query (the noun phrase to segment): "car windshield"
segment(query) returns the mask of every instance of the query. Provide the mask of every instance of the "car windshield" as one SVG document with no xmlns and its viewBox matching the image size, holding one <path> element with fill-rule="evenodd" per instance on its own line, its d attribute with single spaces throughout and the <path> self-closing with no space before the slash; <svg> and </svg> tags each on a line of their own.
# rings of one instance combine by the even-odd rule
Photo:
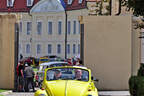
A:
<svg viewBox="0 0 144 96">
<path fill-rule="evenodd" d="M 47 72 L 47 77 L 45 78 L 49 81 L 54 80 L 75 80 L 84 81 L 88 81 L 89 79 L 89 72 L 87 70 L 76 68 L 52 68 L 54 69 L 49 69 Z"/>
</svg>

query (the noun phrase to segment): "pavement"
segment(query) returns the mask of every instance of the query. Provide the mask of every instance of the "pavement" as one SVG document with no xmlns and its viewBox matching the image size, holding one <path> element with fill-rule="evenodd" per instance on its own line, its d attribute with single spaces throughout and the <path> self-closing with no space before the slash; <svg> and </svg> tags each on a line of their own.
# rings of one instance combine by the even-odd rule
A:
<svg viewBox="0 0 144 96">
<path fill-rule="evenodd" d="M 130 96 L 129 91 L 99 91 L 99 96 Z M 7 96 L 34 96 L 34 92 L 17 92 L 8 91 L 0 93 L 0 95 Z"/>
<path fill-rule="evenodd" d="M 99 96 L 130 96 L 130 95 L 129 91 L 99 91 Z"/>
</svg>

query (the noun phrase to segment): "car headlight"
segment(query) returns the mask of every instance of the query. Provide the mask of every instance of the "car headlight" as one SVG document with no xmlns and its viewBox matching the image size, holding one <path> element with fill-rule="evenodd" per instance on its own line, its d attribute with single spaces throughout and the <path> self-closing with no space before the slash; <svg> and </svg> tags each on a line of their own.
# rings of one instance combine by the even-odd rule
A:
<svg viewBox="0 0 144 96">
<path fill-rule="evenodd" d="M 47 96 L 45 94 L 41 94 L 38 96 Z"/>
</svg>

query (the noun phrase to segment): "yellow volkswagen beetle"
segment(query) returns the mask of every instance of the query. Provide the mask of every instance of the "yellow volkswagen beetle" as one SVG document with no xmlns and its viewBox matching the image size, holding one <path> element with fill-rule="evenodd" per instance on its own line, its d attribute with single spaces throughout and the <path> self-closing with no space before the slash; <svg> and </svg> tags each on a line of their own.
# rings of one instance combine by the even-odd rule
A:
<svg viewBox="0 0 144 96">
<path fill-rule="evenodd" d="M 85 67 L 75 66 L 64 66 L 62 67 L 55 67 L 49 68 L 45 70 L 44 80 L 41 89 L 36 91 L 34 95 L 37 96 L 98 96 L 98 94 L 97 87 L 96 89 L 93 81 L 91 77 L 91 70 Z"/>
</svg>

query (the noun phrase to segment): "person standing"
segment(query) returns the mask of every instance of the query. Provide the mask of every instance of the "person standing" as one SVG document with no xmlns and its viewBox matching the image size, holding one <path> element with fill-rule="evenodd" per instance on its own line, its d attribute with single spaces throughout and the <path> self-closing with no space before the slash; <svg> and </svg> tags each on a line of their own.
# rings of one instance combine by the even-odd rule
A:
<svg viewBox="0 0 144 96">
<path fill-rule="evenodd" d="M 18 71 L 17 69 L 18 81 L 18 91 L 22 92 L 23 90 L 24 92 L 24 73 L 23 75 L 24 68 L 23 63 L 20 63 L 19 67 L 18 65 L 17 67 Z"/>
<path fill-rule="evenodd" d="M 26 80 L 26 87 L 25 91 L 28 92 L 29 92 L 29 88 L 30 90 L 29 86 L 31 83 L 33 90 L 34 91 L 35 91 L 34 87 L 34 83 L 33 79 L 34 81 L 34 76 L 35 74 L 31 66 L 29 65 L 31 64 L 25 64 L 25 71 L 24 69 Z"/>
</svg>

